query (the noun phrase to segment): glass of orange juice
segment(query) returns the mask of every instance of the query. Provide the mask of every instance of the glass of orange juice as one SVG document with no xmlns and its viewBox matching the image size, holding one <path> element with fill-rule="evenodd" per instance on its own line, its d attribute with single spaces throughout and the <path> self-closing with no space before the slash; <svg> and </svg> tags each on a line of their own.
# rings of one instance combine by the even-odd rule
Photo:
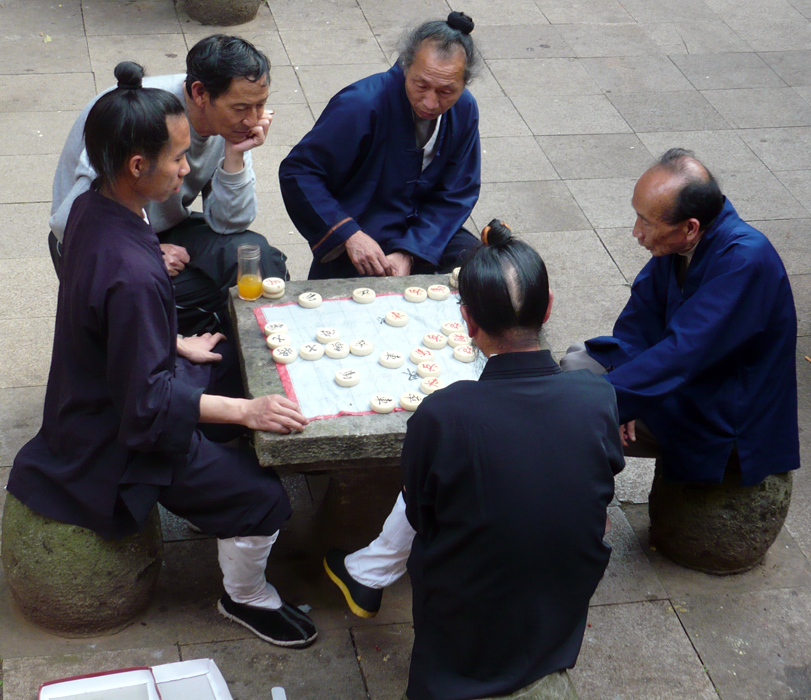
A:
<svg viewBox="0 0 811 700">
<path fill-rule="evenodd" d="M 258 245 L 246 244 L 238 246 L 238 265 L 237 284 L 239 297 L 244 300 L 252 301 L 258 299 L 262 292 L 262 275 L 260 267 L 260 249 Z"/>
</svg>

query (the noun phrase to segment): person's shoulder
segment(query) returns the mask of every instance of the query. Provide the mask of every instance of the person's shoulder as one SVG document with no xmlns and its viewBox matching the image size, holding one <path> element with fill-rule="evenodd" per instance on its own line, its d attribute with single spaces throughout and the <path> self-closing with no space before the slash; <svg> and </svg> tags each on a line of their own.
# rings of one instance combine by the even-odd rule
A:
<svg viewBox="0 0 811 700">
<path fill-rule="evenodd" d="M 355 109 L 371 108 L 381 103 L 392 83 L 392 70 L 374 74 L 361 79 L 345 87 L 333 96 L 328 105 L 328 109 L 344 108 Z"/>
<path fill-rule="evenodd" d="M 468 399 L 471 393 L 475 393 L 479 387 L 479 382 L 471 380 L 459 380 L 425 397 L 418 409 L 417 413 L 425 416 L 432 415 L 441 417 L 448 415 L 450 410 L 458 410 L 470 404 Z"/>
<path fill-rule="evenodd" d="M 739 264 L 759 268 L 783 268 L 782 260 L 771 242 L 765 234 L 749 223 L 741 219 L 729 202 L 723 213 L 725 216 L 715 234 L 718 238 L 720 256 L 738 260 Z"/>
<path fill-rule="evenodd" d="M 171 93 L 180 99 L 183 95 L 184 86 L 186 74 L 170 74 L 172 75 L 148 76 L 144 77 L 143 82 L 144 87 L 161 89 Z"/>
</svg>

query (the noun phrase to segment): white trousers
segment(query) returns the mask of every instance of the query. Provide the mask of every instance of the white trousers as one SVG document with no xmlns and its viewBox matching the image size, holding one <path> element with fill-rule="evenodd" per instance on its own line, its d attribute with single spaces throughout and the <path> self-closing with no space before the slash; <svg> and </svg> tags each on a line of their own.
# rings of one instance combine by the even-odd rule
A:
<svg viewBox="0 0 811 700">
<path fill-rule="evenodd" d="M 265 572 L 270 551 L 279 534 L 279 530 L 271 536 L 258 536 L 238 537 L 218 540 L 218 558 L 223 577 L 223 584 L 226 592 L 234 602 L 259 608 L 277 609 L 282 606 L 282 601 L 276 589 L 266 580 Z"/>
<path fill-rule="evenodd" d="M 403 495 L 400 493 L 391 512 L 385 521 L 380 535 L 366 547 L 346 556 L 345 563 L 347 571 L 351 577 L 363 585 L 376 589 L 381 589 L 395 582 L 405 573 L 407 560 L 409 556 L 413 540 L 416 533 L 407 520 Z"/>
</svg>

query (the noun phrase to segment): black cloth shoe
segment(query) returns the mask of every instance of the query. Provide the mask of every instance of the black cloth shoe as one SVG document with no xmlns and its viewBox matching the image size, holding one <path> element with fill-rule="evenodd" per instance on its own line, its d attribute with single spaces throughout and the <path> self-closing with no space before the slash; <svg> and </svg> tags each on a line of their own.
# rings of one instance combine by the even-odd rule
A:
<svg viewBox="0 0 811 700">
<path fill-rule="evenodd" d="M 351 611 L 356 615 L 363 618 L 371 618 L 375 616 L 380 608 L 382 597 L 382 589 L 376 589 L 363 585 L 352 578 L 346 570 L 345 563 L 346 552 L 336 549 L 331 549 L 326 555 L 323 562 L 326 571 L 329 577 L 341 590 Z"/>
<path fill-rule="evenodd" d="M 275 610 L 235 603 L 226 592 L 217 603 L 218 611 L 225 617 L 249 629 L 263 640 L 282 647 L 303 648 L 313 643 L 317 636 L 317 630 L 308 616 L 284 601 L 282 607 Z"/>
</svg>

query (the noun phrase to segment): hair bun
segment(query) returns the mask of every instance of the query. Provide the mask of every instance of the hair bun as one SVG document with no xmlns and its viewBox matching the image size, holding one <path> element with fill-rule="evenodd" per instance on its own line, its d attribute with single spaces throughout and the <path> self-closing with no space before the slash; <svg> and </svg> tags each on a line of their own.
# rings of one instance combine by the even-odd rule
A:
<svg viewBox="0 0 811 700">
<path fill-rule="evenodd" d="M 497 219 L 493 219 L 482 231 L 481 236 L 482 243 L 487 246 L 496 246 L 505 244 L 512 239 L 512 232 L 509 226 L 503 222 Z"/>
<path fill-rule="evenodd" d="M 124 61 L 116 65 L 114 70 L 114 74 L 118 82 L 117 89 L 125 89 L 134 90 L 142 88 L 142 80 L 144 76 L 144 70 L 142 66 L 132 61 Z"/>
<path fill-rule="evenodd" d="M 452 28 L 457 30 L 466 35 L 470 34 L 474 30 L 475 25 L 471 17 L 463 13 L 454 11 L 449 14 L 447 20 L 447 24 Z"/>
</svg>

